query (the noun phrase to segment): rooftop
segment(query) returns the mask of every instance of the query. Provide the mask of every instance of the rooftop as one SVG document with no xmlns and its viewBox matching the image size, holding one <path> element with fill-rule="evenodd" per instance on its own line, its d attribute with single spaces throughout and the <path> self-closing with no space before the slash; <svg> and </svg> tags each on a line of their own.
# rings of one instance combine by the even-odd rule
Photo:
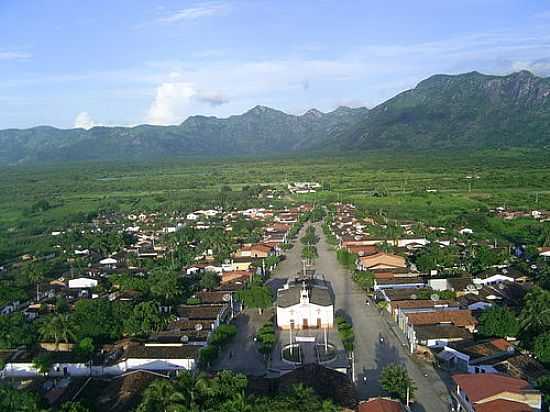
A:
<svg viewBox="0 0 550 412">
<path fill-rule="evenodd" d="M 452 379 L 459 385 L 473 403 L 480 401 L 503 392 L 516 393 L 520 394 L 532 388 L 526 381 L 500 374 L 455 374 Z"/>
</svg>

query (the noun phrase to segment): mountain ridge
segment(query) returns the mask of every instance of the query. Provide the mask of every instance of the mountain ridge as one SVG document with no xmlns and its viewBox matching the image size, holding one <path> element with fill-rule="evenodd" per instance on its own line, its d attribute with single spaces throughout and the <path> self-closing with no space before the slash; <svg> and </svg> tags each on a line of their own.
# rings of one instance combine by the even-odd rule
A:
<svg viewBox="0 0 550 412">
<path fill-rule="evenodd" d="M 342 152 L 380 149 L 407 150 L 500 147 L 537 147 L 550 145 L 550 78 L 539 77 L 525 70 L 503 76 L 482 74 L 476 71 L 457 75 L 437 74 L 420 81 L 414 88 L 402 92 L 371 109 L 340 107 L 326 113 L 313 108 L 297 115 L 258 104 L 244 113 L 223 118 L 199 115 L 191 116 L 178 125 L 163 126 L 141 125 L 130 127 L 113 127 L 99 126 L 89 129 L 60 129 L 49 126 L 38 126 L 28 129 L 0 129 L 0 164 L 13 164 L 41 161 L 142 159 L 171 156 L 204 156 L 281 154 L 308 151 Z"/>
</svg>

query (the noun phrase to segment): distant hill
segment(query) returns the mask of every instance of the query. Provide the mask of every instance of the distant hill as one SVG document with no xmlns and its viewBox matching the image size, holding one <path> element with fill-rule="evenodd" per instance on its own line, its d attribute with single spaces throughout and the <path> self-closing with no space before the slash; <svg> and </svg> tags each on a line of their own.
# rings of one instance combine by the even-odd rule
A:
<svg viewBox="0 0 550 412">
<path fill-rule="evenodd" d="M 9 129 L 0 131 L 0 163 L 17 163 L 35 161 L 146 159 L 173 156 L 190 156 L 194 155 L 213 156 L 282 153 L 295 152 L 315 146 L 329 136 L 335 135 L 347 130 L 368 115 L 367 108 L 355 108 L 341 107 L 327 114 L 313 109 L 300 116 L 291 115 L 263 106 L 257 106 L 241 115 L 237 115 L 224 119 L 213 117 L 193 116 L 176 126 L 156 126 L 144 125 L 131 128 L 119 127 L 95 127 L 89 130 L 79 129 L 70 129 L 64 130 L 43 126 L 23 130 Z"/>
<path fill-rule="evenodd" d="M 475 72 L 458 75 L 435 75 L 419 83 L 416 88 L 404 92 L 370 110 L 368 116 L 356 125 L 331 138 L 331 147 L 348 150 L 386 148 L 394 148 L 399 150 L 503 147 L 533 147 L 550 145 L 550 78 L 539 78 L 526 70 L 505 76 L 490 76 Z"/>
<path fill-rule="evenodd" d="M 0 131 L 0 164 L 9 164 L 40 161 L 147 159 L 171 156 L 208 156 L 280 154 L 307 151 L 353 151 L 383 149 L 406 150 L 441 149 L 473 149 L 491 147 L 538 147 L 550 145 L 550 78 L 539 78 L 526 70 L 505 76 L 484 75 L 476 72 L 457 75 L 435 75 L 421 82 L 413 89 L 404 92 L 372 109 L 341 107 L 327 114 L 313 109 L 300 116 L 292 115 L 263 106 L 257 106 L 243 114 L 223 119 L 214 117 L 192 116 L 177 126 L 96 127 L 89 130 L 79 129 L 63 130 L 45 126 L 22 130 L 10 129 Z"/>
</svg>

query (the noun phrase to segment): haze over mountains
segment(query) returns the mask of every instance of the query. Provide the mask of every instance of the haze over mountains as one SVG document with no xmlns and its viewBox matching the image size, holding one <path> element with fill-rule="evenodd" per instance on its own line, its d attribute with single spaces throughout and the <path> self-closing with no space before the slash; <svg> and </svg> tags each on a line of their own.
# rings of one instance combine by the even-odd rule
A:
<svg viewBox="0 0 550 412">
<path fill-rule="evenodd" d="M 44 126 L 27 129 L 8 129 L 0 131 L 0 164 L 12 164 L 42 161 L 114 160 L 146 159 L 173 156 L 207 156 L 280 154 L 307 151 L 349 151 L 387 149 L 412 150 L 435 149 L 471 149 L 491 147 L 537 147 L 550 145 L 550 78 L 539 78 L 526 70 L 505 76 L 485 75 L 475 72 L 458 75 L 435 75 L 419 83 L 415 88 L 402 93 L 372 109 L 341 107 L 327 114 L 313 109 L 300 116 L 292 115 L 263 106 L 257 106 L 243 114 L 224 119 L 194 115 L 177 126 L 95 127 L 89 130 L 79 129 L 60 129 Z"/>
</svg>

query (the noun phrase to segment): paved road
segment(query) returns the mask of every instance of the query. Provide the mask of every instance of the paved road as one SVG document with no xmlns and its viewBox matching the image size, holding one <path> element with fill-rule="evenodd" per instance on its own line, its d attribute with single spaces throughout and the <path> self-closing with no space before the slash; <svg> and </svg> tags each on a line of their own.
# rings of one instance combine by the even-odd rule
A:
<svg viewBox="0 0 550 412">
<path fill-rule="evenodd" d="M 327 243 L 319 224 L 316 224 L 317 234 L 321 237 L 318 246 L 319 257 L 315 263 L 316 270 L 322 274 L 331 282 L 335 296 L 335 309 L 337 314 L 341 313 L 348 317 L 353 324 L 356 337 L 355 348 L 355 375 L 358 393 L 361 399 L 367 399 L 373 396 L 380 396 L 382 391 L 378 383 L 378 378 L 384 366 L 393 363 L 398 363 L 406 365 L 409 374 L 415 382 L 418 388 L 416 396 L 417 401 L 412 409 L 416 412 L 437 412 L 448 411 L 448 390 L 436 372 L 431 366 L 415 362 L 407 355 L 407 348 L 403 346 L 404 339 L 397 334 L 393 325 L 384 318 L 373 305 L 365 306 L 365 293 L 355 286 L 350 276 L 337 262 L 335 252 Z M 298 240 L 294 248 L 287 254 L 287 258 L 275 273 L 273 277 L 283 278 L 295 275 L 301 268 L 301 246 Z M 380 343 L 380 337 L 384 337 L 384 343 Z"/>
</svg>

